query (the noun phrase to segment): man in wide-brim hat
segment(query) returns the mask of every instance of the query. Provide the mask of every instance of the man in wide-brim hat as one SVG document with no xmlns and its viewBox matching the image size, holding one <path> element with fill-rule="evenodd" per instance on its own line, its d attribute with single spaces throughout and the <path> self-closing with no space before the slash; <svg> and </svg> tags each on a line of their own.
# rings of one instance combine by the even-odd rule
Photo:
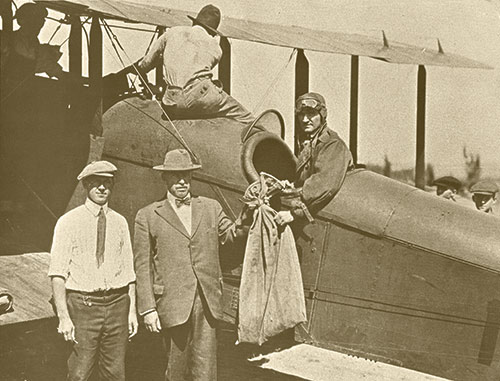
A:
<svg viewBox="0 0 500 381">
<path fill-rule="evenodd" d="M 138 313 L 143 317 L 146 328 L 150 331 L 162 334 L 169 350 L 166 380 L 217 380 L 217 352 L 216 331 L 217 321 L 222 319 L 222 279 L 219 258 L 219 244 L 225 244 L 238 236 L 245 236 L 245 229 L 241 224 L 243 213 L 235 224 L 227 217 L 218 201 L 204 197 L 192 196 L 191 191 L 192 172 L 202 167 L 200 163 L 194 163 L 190 154 L 186 149 L 177 149 L 166 153 L 163 163 L 152 168 L 160 171 L 168 192 L 163 200 L 151 204 L 138 211 L 135 222 L 134 251 L 137 282 Z"/>
<path fill-rule="evenodd" d="M 163 108 L 170 118 L 191 118 L 216 117 L 223 116 L 233 118 L 243 123 L 249 123 L 254 119 L 249 111 L 212 81 L 212 70 L 219 62 L 222 56 L 218 28 L 221 18 L 220 10 L 211 4 L 202 8 L 196 17 L 188 16 L 192 21 L 192 26 L 176 26 L 169 29 L 156 40 L 147 54 L 137 63 L 137 69 L 144 74 L 163 62 L 164 76 L 166 87 L 162 100 Z M 128 67 L 125 72 L 135 72 L 134 67 Z"/>
</svg>

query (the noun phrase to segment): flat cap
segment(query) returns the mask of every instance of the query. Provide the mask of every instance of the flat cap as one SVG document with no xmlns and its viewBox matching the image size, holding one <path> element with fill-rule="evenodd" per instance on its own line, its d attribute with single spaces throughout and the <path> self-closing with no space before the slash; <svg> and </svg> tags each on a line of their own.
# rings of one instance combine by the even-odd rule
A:
<svg viewBox="0 0 500 381">
<path fill-rule="evenodd" d="M 437 179 L 432 183 L 434 184 L 432 185 L 452 188 L 458 190 L 462 187 L 462 183 L 457 179 L 455 177 L 449 176 L 445 176 Z"/>
<path fill-rule="evenodd" d="M 471 193 L 478 194 L 493 195 L 499 191 L 498 186 L 494 182 L 486 180 L 483 180 L 473 185 L 470 189 Z"/>
<path fill-rule="evenodd" d="M 78 176 L 77 179 L 79 181 L 87 177 L 92 175 L 97 176 L 109 177 L 113 177 L 115 172 L 117 171 L 117 167 L 113 164 L 107 161 L 94 161 L 87 165 Z"/>
</svg>

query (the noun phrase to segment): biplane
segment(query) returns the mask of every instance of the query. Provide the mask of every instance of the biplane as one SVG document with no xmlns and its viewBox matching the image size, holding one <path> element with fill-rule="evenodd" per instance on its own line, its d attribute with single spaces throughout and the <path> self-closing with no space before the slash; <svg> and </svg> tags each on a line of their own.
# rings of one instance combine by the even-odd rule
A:
<svg viewBox="0 0 500 381">
<path fill-rule="evenodd" d="M 500 350 L 497 345 L 500 321 L 500 221 L 435 197 L 420 190 L 424 185 L 426 65 L 487 70 L 488 65 L 463 57 L 445 53 L 439 44 L 435 51 L 395 42 L 363 36 L 268 24 L 223 17 L 221 27 L 224 56 L 218 67 L 220 79 L 229 93 L 231 86 L 231 54 L 228 38 L 291 48 L 297 50 L 295 92 L 300 95 L 308 90 L 308 64 L 305 51 L 351 55 L 351 111 L 349 143 L 353 156 L 357 160 L 359 57 L 381 60 L 390 64 L 417 65 L 417 154 L 415 188 L 360 168 L 349 172 L 339 194 L 315 216 L 315 222 L 294 226 L 306 297 L 308 321 L 294 330 L 297 341 L 458 380 L 496 380 L 500 371 Z M 120 169 L 111 206 L 126 217 L 132 226 L 137 209 L 164 195 L 164 184 L 149 168 L 161 161 L 166 150 L 186 146 L 203 162 L 203 169 L 194 175 L 194 192 L 219 200 L 228 215 L 235 217 L 242 206 L 239 199 L 248 185 L 264 171 L 280 179 L 294 180 L 295 153 L 283 140 L 285 128 L 283 117 L 277 110 L 269 110 L 260 115 L 256 123 L 264 129 L 254 129 L 227 118 L 207 119 L 195 115 L 189 120 L 164 120 L 158 104 L 145 94 L 132 91 L 119 76 L 102 77 L 102 31 L 115 41 L 118 55 L 121 47 L 106 19 L 155 25 L 159 34 L 166 28 L 186 23 L 190 12 L 113 0 L 45 0 L 36 2 L 66 15 L 65 21 L 71 25 L 69 40 L 69 75 L 73 79 L 65 83 L 34 77 L 2 103 L 2 174 L 11 184 L 2 191 L 3 205 L 14 205 L 8 211 L 11 230 L 18 236 L 11 248 L 20 252 L 47 250 L 56 217 L 81 200 L 82 194 L 76 186 L 76 175 L 87 160 L 101 157 L 115 163 Z M 0 331 L 5 339 L 9 328 L 20 333 L 19 325 L 25 322 L 54 318 L 46 299 L 48 290 L 40 286 L 40 297 L 21 307 L 23 314 L 16 316 L 16 311 L 0 317 Z M 236 320 L 240 269 L 237 253 L 226 253 L 223 264 L 226 320 L 232 323 Z M 91 21 L 88 84 L 82 86 L 82 23 Z M 2 10 L 3 30 L 13 28 L 10 2 L 4 1 Z M 29 257 L 21 256 L 6 261 L 13 270 L 17 263 L 29 267 Z M 46 257 L 35 256 L 39 272 L 46 266 Z M 7 348 L 2 355 L 2 363 L 7 364 L 10 359 Z M 161 87 L 161 68 L 157 68 L 157 86 Z M 13 281 L 3 276 L 0 286 Z M 30 284 L 30 279 L 22 279 L 20 283 Z"/>
</svg>

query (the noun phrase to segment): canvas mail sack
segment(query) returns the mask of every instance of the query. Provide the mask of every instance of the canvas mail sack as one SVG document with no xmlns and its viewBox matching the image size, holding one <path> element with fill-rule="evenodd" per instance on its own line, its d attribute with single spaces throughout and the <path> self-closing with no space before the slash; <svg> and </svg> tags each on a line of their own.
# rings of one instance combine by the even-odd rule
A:
<svg viewBox="0 0 500 381">
<path fill-rule="evenodd" d="M 239 342 L 255 343 L 261 345 L 271 337 L 306 320 L 305 301 L 300 267 L 293 234 L 288 226 L 281 232 L 273 219 L 277 212 L 268 205 L 268 200 L 277 189 L 275 178 L 261 174 L 261 180 L 249 186 L 245 195 L 244 201 L 254 210 L 254 219 L 249 231 L 242 271 L 239 300 L 239 313 L 238 336 Z"/>
</svg>

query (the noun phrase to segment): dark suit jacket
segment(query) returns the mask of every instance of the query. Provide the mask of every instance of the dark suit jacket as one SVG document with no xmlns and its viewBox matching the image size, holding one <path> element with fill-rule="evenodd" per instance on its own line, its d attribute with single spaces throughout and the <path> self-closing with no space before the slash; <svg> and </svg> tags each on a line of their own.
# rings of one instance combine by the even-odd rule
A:
<svg viewBox="0 0 500 381">
<path fill-rule="evenodd" d="M 223 243 L 233 238 L 235 233 L 235 225 L 225 214 L 217 201 L 202 197 L 192 197 L 192 235 L 189 235 L 167 199 L 150 204 L 138 212 L 135 220 L 134 255 L 137 280 L 137 298 L 138 310 L 140 314 L 152 309 L 157 310 L 164 327 L 171 327 L 185 323 L 190 315 L 198 282 L 206 299 L 212 316 L 218 319 L 222 319 L 222 276 L 219 259 L 219 242 Z"/>
</svg>

